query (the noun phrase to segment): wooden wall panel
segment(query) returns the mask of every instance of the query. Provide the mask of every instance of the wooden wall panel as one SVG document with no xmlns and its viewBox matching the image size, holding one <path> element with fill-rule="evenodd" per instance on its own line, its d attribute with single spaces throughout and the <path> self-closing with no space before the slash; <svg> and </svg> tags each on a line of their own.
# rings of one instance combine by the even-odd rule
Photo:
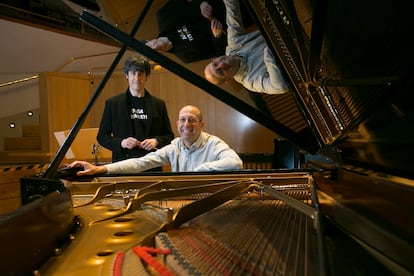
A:
<svg viewBox="0 0 414 276">
<path fill-rule="evenodd" d="M 40 124 L 42 136 L 42 151 L 47 151 L 54 152 L 58 149 L 58 145 L 54 136 L 54 132 L 66 130 L 71 128 L 81 115 L 90 98 L 90 81 L 88 76 L 80 74 L 57 73 L 53 72 L 40 73 L 39 86 L 40 108 Z M 83 125 L 85 127 L 90 127 L 90 117 L 88 116 Z"/>
</svg>

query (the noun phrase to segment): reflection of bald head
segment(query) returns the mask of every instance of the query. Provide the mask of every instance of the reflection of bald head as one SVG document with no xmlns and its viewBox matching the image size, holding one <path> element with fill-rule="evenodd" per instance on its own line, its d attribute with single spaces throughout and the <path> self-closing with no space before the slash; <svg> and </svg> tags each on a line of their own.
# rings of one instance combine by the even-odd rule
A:
<svg viewBox="0 0 414 276">
<path fill-rule="evenodd" d="M 187 105 L 183 107 L 182 107 L 179 112 L 179 117 L 184 113 L 189 113 L 193 114 L 201 123 L 203 121 L 202 114 L 199 108 L 193 105 Z"/>
<path fill-rule="evenodd" d="M 216 85 L 220 85 L 220 84 L 224 83 L 224 78 L 222 78 L 219 76 L 217 74 L 214 69 L 213 62 L 211 62 L 205 66 L 204 71 L 204 76 L 207 81 Z"/>
</svg>

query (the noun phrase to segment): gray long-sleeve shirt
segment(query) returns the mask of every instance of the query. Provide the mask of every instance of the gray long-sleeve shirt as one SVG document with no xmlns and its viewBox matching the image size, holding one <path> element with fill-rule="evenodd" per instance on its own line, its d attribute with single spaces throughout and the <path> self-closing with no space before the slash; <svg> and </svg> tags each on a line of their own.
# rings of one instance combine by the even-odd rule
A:
<svg viewBox="0 0 414 276">
<path fill-rule="evenodd" d="M 228 45 L 226 49 L 226 55 L 231 56 L 240 56 L 242 59 L 241 65 L 238 71 L 234 76 L 235 80 L 243 85 L 247 89 L 251 91 L 270 94 L 281 94 L 289 91 L 289 87 L 281 72 L 273 55 L 268 47 L 264 38 L 258 30 L 250 33 L 246 33 L 243 24 L 238 0 L 224 0 L 227 12 L 227 26 L 228 24 L 227 35 Z"/>
<path fill-rule="evenodd" d="M 170 164 L 172 172 L 186 172 L 207 171 L 238 170 L 243 168 L 242 161 L 236 152 L 227 145 L 224 141 L 217 137 L 209 134 L 205 132 L 201 132 L 199 138 L 192 144 L 190 148 L 185 147 L 181 138 L 176 138 L 168 145 L 154 152 L 152 152 L 140 158 L 134 158 L 105 165 L 107 168 L 107 172 L 113 174 L 141 172 L 156 167 Z"/>
</svg>

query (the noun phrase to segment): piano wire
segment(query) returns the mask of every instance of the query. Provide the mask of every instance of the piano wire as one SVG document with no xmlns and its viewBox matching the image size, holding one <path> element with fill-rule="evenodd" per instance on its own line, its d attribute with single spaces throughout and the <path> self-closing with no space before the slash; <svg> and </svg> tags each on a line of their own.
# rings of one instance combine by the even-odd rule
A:
<svg viewBox="0 0 414 276">
<path fill-rule="evenodd" d="M 266 249 L 269 245 L 270 244 L 268 240 L 266 240 L 267 236 L 264 235 L 263 234 L 259 240 L 252 239 L 252 243 L 248 246 L 250 247 L 245 250 L 251 254 L 247 257 L 247 262 L 253 264 L 253 268 L 263 269 L 261 270 L 266 272 L 266 268 L 261 268 L 261 264 L 260 264 L 263 259 L 264 255 L 268 252 L 272 253 L 274 251 L 272 250 L 267 251 Z M 260 225 L 259 229 L 261 229 L 264 233 L 268 233 L 269 236 L 272 236 L 275 228 L 275 225 L 272 220 L 269 220 L 265 219 L 263 225 Z M 267 265 L 265 262 L 264 264 L 267 269 Z M 260 248 L 260 247 L 264 247 L 265 248 Z M 270 227 L 270 232 L 269 230 Z"/>
<path fill-rule="evenodd" d="M 300 230 L 297 237 L 293 237 L 292 229 L 300 227 L 300 221 L 305 217 L 282 201 L 276 200 L 251 200 L 246 198 L 241 200 L 232 200 L 213 210 L 196 218 L 192 221 L 173 231 L 168 231 L 167 235 L 173 246 L 187 261 L 177 260 L 182 263 L 193 264 L 197 270 L 204 274 L 214 274 L 225 271 L 231 271 L 231 274 L 254 274 L 258 271 L 268 274 L 290 271 L 303 270 L 296 265 L 305 263 L 298 248 L 302 248 L 302 244 L 297 244 L 295 248 L 293 241 L 297 240 L 302 241 L 304 236 Z M 305 188 L 302 192 L 296 191 L 286 193 L 299 200 L 307 200 L 308 192 Z M 295 255 L 294 262 L 285 263 L 291 254 Z M 243 225 L 243 232 L 238 229 L 235 225 Z M 268 214 L 264 218 L 262 214 Z M 269 212 L 274 214 L 269 216 Z"/>
</svg>

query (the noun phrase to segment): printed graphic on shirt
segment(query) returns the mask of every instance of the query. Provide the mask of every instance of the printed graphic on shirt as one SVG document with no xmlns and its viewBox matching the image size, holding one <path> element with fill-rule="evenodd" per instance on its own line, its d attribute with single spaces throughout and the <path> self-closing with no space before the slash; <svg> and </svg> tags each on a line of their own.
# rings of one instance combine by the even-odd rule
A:
<svg viewBox="0 0 414 276">
<path fill-rule="evenodd" d="M 144 109 L 140 108 L 132 108 L 131 113 L 131 119 L 146 120 L 148 119 L 148 115 L 146 113 L 145 115 Z"/>
<path fill-rule="evenodd" d="M 193 40 L 193 36 L 192 35 L 188 29 L 186 25 L 184 25 L 179 29 L 177 31 L 179 34 L 182 40 L 186 40 L 191 41 Z"/>
</svg>

